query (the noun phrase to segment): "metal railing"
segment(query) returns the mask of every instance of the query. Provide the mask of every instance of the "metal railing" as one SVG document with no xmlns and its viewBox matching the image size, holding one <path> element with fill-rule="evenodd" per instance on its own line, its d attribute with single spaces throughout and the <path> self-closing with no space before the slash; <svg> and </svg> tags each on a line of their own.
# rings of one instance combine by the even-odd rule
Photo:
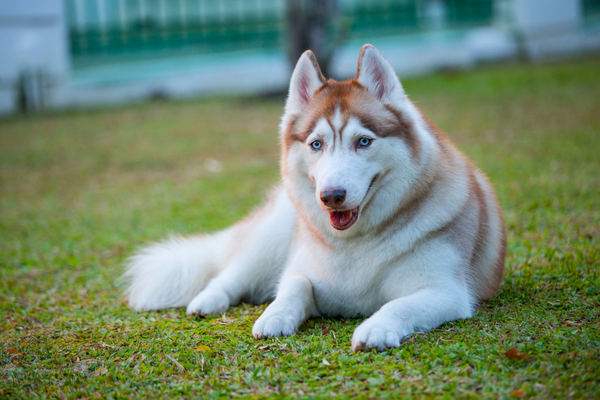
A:
<svg viewBox="0 0 600 400">
<path fill-rule="evenodd" d="M 89 63 L 122 61 L 127 59 L 168 57 L 179 54 L 203 54 L 250 50 L 270 51 L 282 48 L 284 34 L 285 0 L 65 0 L 69 30 L 71 50 L 75 67 Z M 440 29 L 454 29 L 488 25 L 493 22 L 495 0 L 339 0 L 339 8 L 341 13 L 340 26 L 347 31 L 345 36 L 349 39 L 365 39 Z M 598 0 L 583 0 L 592 3 Z"/>
</svg>

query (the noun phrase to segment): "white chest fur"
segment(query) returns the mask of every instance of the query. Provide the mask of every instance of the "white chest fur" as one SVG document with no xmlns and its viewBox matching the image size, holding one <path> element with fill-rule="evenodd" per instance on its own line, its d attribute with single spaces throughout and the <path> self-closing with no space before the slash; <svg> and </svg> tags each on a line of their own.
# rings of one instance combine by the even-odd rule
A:
<svg viewBox="0 0 600 400">
<path fill-rule="evenodd" d="M 327 247 L 316 243 L 307 235 L 300 234 L 298 238 L 301 242 L 296 249 L 287 273 L 301 273 L 311 282 L 314 298 L 319 314 L 326 316 L 354 317 L 371 315 L 389 301 L 396 298 L 409 295 L 424 287 L 430 286 L 439 281 L 453 276 L 456 255 L 454 250 L 442 236 L 430 238 L 403 252 L 396 243 L 403 240 L 401 234 L 386 238 L 361 238 L 335 243 L 334 247 Z"/>
</svg>

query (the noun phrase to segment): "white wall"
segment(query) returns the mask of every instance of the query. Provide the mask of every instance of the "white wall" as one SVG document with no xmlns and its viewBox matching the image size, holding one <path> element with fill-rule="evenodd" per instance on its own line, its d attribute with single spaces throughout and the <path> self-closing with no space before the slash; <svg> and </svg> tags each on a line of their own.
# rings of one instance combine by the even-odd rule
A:
<svg viewBox="0 0 600 400">
<path fill-rule="evenodd" d="M 520 38 L 523 49 L 530 58 L 535 59 L 553 56 L 562 56 L 579 53 L 586 50 L 585 38 L 582 34 L 582 17 L 581 0 L 514 0 L 514 7 L 515 25 L 520 34 Z"/>
<path fill-rule="evenodd" d="M 0 0 L 0 114 L 13 113 L 16 109 L 17 90 L 19 74 L 26 69 L 42 72 L 48 77 L 47 84 L 51 86 L 63 85 L 68 79 L 70 66 L 68 44 L 62 0 Z"/>
</svg>

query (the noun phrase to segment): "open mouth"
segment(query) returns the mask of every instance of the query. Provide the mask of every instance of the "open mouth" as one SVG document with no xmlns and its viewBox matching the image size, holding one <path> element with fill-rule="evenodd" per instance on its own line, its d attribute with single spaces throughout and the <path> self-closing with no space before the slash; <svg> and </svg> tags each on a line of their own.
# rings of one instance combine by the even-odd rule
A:
<svg viewBox="0 0 600 400">
<path fill-rule="evenodd" d="M 345 230 L 351 227 L 355 223 L 358 218 L 359 212 L 359 207 L 354 208 L 356 209 L 341 211 L 329 211 L 331 226 L 337 230 Z"/>
<path fill-rule="evenodd" d="M 338 210 L 329 210 L 330 219 L 330 223 L 333 228 L 340 231 L 348 229 L 356 222 L 359 216 L 359 212 L 360 206 L 350 210 L 336 211 Z M 366 197 L 368 202 L 368 196 L 370 192 L 372 187 L 379 175 L 377 173 L 372 179 L 370 183 L 366 193 L 363 199 L 363 204 Z"/>
</svg>

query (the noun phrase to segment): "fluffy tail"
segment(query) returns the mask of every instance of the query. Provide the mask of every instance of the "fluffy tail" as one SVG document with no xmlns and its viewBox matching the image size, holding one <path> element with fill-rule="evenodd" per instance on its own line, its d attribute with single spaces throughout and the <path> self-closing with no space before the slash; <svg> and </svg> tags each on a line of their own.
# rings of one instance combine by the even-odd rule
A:
<svg viewBox="0 0 600 400">
<path fill-rule="evenodd" d="M 176 237 L 144 248 L 128 260 L 125 273 L 123 277 L 127 284 L 126 293 L 130 307 L 137 311 L 177 307 L 184 307 L 196 296 L 217 273 L 221 267 L 221 261 L 229 240 L 230 234 L 229 229 L 213 235 L 199 236 L 186 238 Z"/>
</svg>

